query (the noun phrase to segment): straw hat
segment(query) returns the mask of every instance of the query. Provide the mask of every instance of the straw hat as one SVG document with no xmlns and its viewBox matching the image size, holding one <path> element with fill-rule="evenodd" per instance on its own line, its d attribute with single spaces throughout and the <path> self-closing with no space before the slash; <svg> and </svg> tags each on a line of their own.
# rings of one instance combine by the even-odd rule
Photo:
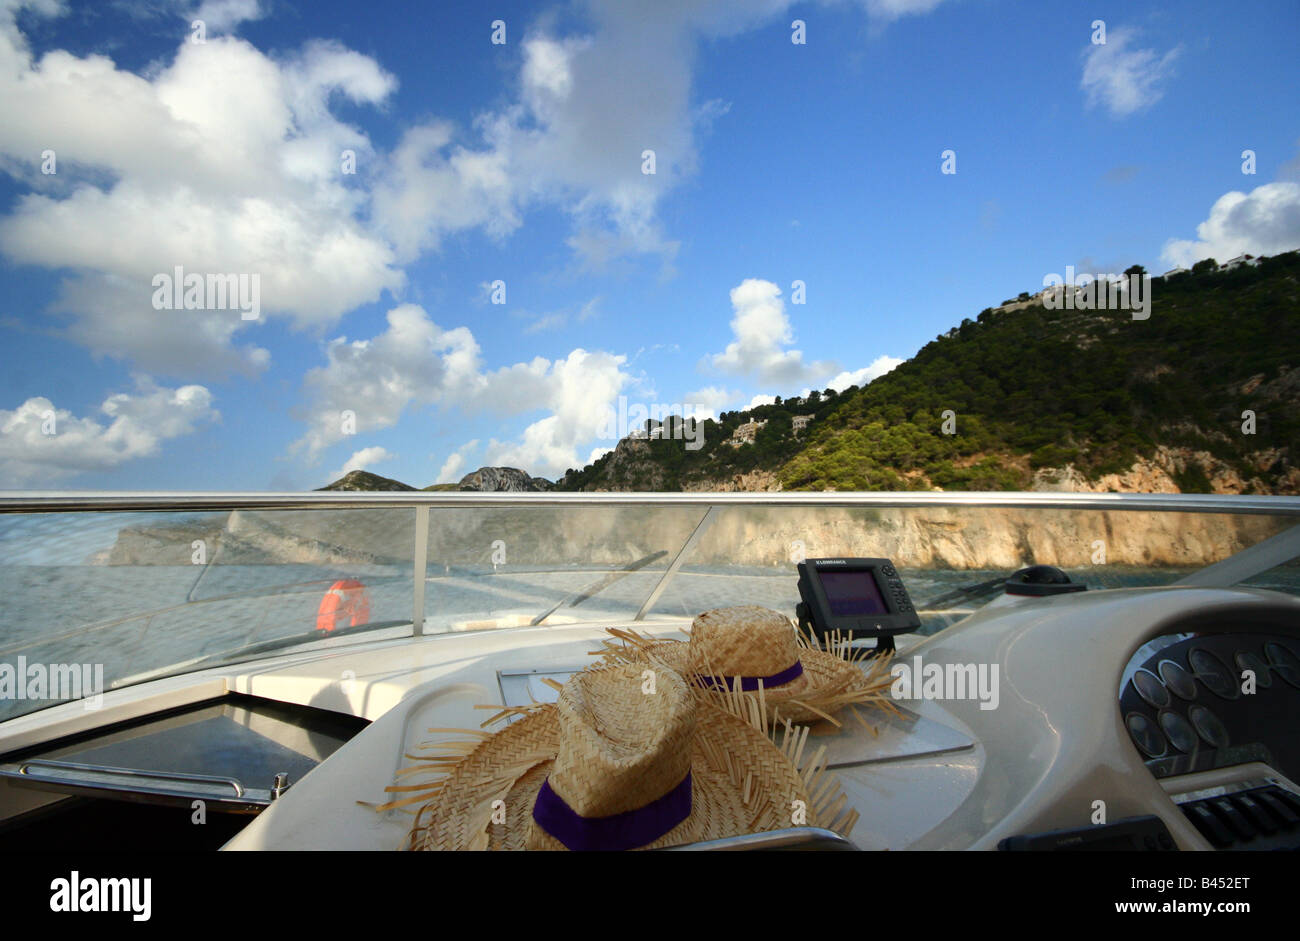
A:
<svg viewBox="0 0 1300 941">
<path fill-rule="evenodd" d="M 887 657 L 875 657 L 865 673 L 860 664 L 869 651 L 851 647 L 848 638 L 832 637 L 822 650 L 815 638 L 803 636 L 784 614 L 754 604 L 709 610 L 694 619 L 688 641 L 659 640 L 616 629 L 607 632 L 624 644 L 606 643 L 603 652 L 609 661 L 654 661 L 681 673 L 702 689 L 739 690 L 759 697 L 771 721 L 809 722 L 824 719 L 839 724 L 834 714 L 849 704 L 875 704 L 892 708 L 886 693 L 893 680 L 887 669 Z"/>
<path fill-rule="evenodd" d="M 380 809 L 423 801 L 410 837 L 409 848 L 433 850 L 484 849 L 652 849 L 792 826 L 797 800 L 805 807 L 807 825 L 851 829 L 858 815 L 851 810 L 836 824 L 845 799 L 825 774 L 822 748 L 801 773 L 797 766 L 806 736 L 788 735 L 780 748 L 755 725 L 693 694 L 683 677 L 667 669 L 655 669 L 653 693 L 647 693 L 644 665 L 598 664 L 569 678 L 555 703 L 506 710 L 494 718 L 517 713 L 517 720 L 473 743 L 445 742 L 429 746 L 444 755 L 429 757 L 409 772 L 435 771 L 440 781 L 388 790 L 421 792 Z M 809 798 L 809 783 L 815 784 L 819 800 Z"/>
</svg>

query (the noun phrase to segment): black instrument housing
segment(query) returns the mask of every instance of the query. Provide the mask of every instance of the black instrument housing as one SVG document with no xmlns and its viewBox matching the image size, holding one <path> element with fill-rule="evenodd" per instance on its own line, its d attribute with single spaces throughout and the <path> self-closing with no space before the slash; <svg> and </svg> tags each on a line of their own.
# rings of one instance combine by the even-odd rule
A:
<svg viewBox="0 0 1300 941">
<path fill-rule="evenodd" d="M 833 631 L 853 637 L 889 638 L 917 630 L 920 626 L 920 619 L 894 566 L 888 558 L 817 558 L 798 563 L 799 580 L 798 585 L 802 603 L 799 607 L 800 621 L 820 638 Z M 879 602 L 880 612 L 840 613 L 835 612 L 836 603 L 846 601 L 842 585 L 829 594 L 823 576 L 828 574 L 854 576 L 861 580 L 860 600 L 867 604 L 873 601 Z M 829 595 L 839 593 L 835 599 Z"/>
</svg>

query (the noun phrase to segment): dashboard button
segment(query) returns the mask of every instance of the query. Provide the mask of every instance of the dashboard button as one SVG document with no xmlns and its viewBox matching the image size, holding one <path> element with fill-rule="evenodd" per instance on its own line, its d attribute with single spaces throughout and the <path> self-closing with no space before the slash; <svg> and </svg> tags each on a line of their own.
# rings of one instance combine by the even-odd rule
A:
<svg viewBox="0 0 1300 941">
<path fill-rule="evenodd" d="M 1150 758 L 1159 758 L 1167 753 L 1167 742 L 1163 734 L 1154 721 L 1140 713 L 1131 713 L 1126 719 L 1126 726 L 1138 749 Z"/>
<path fill-rule="evenodd" d="M 1230 845 L 1233 841 L 1233 835 L 1215 814 L 1202 801 L 1183 806 L 1183 812 L 1209 842 L 1218 849 Z"/>
<path fill-rule="evenodd" d="M 1160 726 L 1174 747 L 1185 753 L 1193 752 L 1196 748 L 1198 743 L 1197 733 L 1190 723 L 1181 714 L 1171 711 L 1164 711 L 1159 716 Z"/>
<path fill-rule="evenodd" d="M 1176 695 L 1185 700 L 1194 700 L 1197 695 L 1197 688 L 1195 678 L 1177 662 L 1172 660 L 1165 660 L 1160 662 L 1157 669 L 1160 677 L 1171 691 Z"/>
<path fill-rule="evenodd" d="M 1266 808 L 1254 799 L 1247 793 L 1231 794 L 1229 799 L 1252 823 L 1257 829 L 1266 834 L 1271 834 L 1277 832 L 1278 824 Z"/>
<path fill-rule="evenodd" d="M 1170 705 L 1171 697 L 1168 689 L 1158 676 L 1146 669 L 1140 669 L 1133 675 L 1132 682 L 1134 687 L 1143 700 L 1156 709 L 1161 709 Z"/>
<path fill-rule="evenodd" d="M 1286 682 L 1296 688 L 1300 689 L 1300 658 L 1288 647 L 1280 643 L 1271 642 L 1264 645 L 1265 654 L 1272 669 Z"/>
<path fill-rule="evenodd" d="M 1211 692 L 1222 698 L 1232 700 L 1239 698 L 1240 692 L 1236 676 L 1217 655 L 1204 648 L 1194 648 L 1189 655 L 1189 665 L 1196 676 Z"/>
<path fill-rule="evenodd" d="M 1298 814 L 1300 814 L 1300 796 L 1290 791 L 1277 786 L 1271 786 L 1265 790 L 1273 794 L 1277 799 L 1285 804 Z"/>
<path fill-rule="evenodd" d="M 1259 835 L 1257 830 L 1235 806 L 1227 798 L 1221 797 L 1210 800 L 1213 809 L 1227 824 L 1233 833 L 1244 840 L 1251 840 Z"/>
<path fill-rule="evenodd" d="M 1269 787 L 1252 792 L 1253 796 L 1262 804 L 1267 807 L 1288 829 L 1300 825 L 1300 815 L 1290 806 L 1280 798 L 1278 793 L 1280 789 Z"/>
<path fill-rule="evenodd" d="M 1205 742 L 1215 748 L 1225 748 L 1230 744 L 1229 735 L 1225 726 L 1212 711 L 1202 705 L 1193 705 L 1189 710 L 1189 717 L 1194 728 Z"/>
<path fill-rule="evenodd" d="M 1234 658 L 1238 671 L 1239 677 L 1243 683 L 1245 678 L 1240 675 L 1247 671 L 1251 671 L 1255 677 L 1255 684 L 1257 688 L 1267 688 L 1271 686 L 1271 672 L 1267 664 L 1257 655 L 1249 651 L 1239 651 Z"/>
</svg>

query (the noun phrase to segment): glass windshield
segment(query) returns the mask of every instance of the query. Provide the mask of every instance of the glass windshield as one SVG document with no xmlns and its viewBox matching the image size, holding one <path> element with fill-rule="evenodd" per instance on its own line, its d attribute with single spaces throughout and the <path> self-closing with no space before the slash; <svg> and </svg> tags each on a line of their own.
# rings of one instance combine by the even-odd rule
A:
<svg viewBox="0 0 1300 941">
<path fill-rule="evenodd" d="M 954 623 L 996 595 L 1009 574 L 1029 564 L 1054 564 L 1093 589 L 1169 584 L 1296 524 L 1282 515 L 1024 507 L 833 505 L 779 506 L 595 502 L 581 505 L 434 506 L 428 509 L 423 633 L 438 634 L 584 623 L 687 621 L 706 609 L 752 602 L 793 615 L 798 596 L 795 563 L 810 556 L 886 557 L 895 561 L 929 635 Z M 381 631 L 414 632 L 417 508 L 340 508 L 221 511 L 217 512 L 80 512 L 0 514 L 0 585 L 7 615 L 0 630 L 0 719 L 162 675 L 271 656 L 308 643 L 349 643 Z M 1247 580 L 1247 584 L 1300 594 L 1300 563 L 1293 561 Z"/>
</svg>

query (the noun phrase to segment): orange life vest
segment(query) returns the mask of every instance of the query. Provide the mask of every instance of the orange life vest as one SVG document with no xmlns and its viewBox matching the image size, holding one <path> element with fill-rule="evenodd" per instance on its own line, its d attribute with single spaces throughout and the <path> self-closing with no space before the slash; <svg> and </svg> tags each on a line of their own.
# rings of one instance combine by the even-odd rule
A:
<svg viewBox="0 0 1300 941">
<path fill-rule="evenodd" d="M 335 582 L 323 596 L 318 611 L 316 629 L 327 633 L 335 630 L 341 619 L 350 617 L 350 625 L 355 626 L 369 622 L 369 604 L 364 585 L 358 581 L 349 579 Z"/>
</svg>

